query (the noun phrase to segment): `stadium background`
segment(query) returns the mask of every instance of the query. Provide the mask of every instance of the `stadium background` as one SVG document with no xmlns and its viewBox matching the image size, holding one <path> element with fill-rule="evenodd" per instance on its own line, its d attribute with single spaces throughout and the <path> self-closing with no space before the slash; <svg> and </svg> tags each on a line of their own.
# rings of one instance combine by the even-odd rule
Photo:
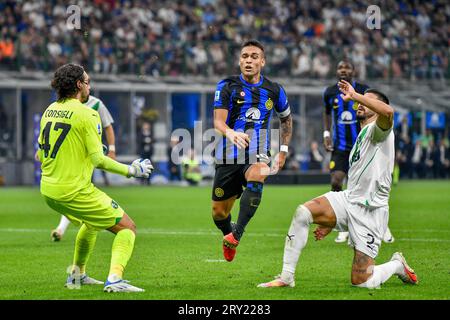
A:
<svg viewBox="0 0 450 320">
<path fill-rule="evenodd" d="M 128 161 L 140 154 L 139 138 L 142 122 L 152 122 L 153 159 L 158 169 L 154 176 L 155 181 L 165 183 L 168 177 L 170 134 L 177 128 L 186 128 L 193 132 L 195 121 L 201 121 L 203 130 L 213 127 L 212 101 L 216 82 L 226 75 L 239 73 L 237 64 L 241 41 L 255 37 L 266 45 L 267 64 L 263 73 L 282 84 L 286 89 L 294 116 L 293 153 L 287 169 L 292 169 L 289 175 L 307 176 L 316 173 L 313 179 L 288 179 L 283 182 L 326 182 L 328 154 L 322 149 L 322 93 L 325 87 L 335 83 L 336 62 L 345 57 L 353 61 L 356 69 L 356 79 L 386 92 L 396 110 L 397 149 L 403 154 L 407 172 L 417 170 L 411 177 L 449 177 L 449 168 L 440 165 L 441 154 L 449 160 L 449 39 L 450 4 L 444 0 L 422 2 L 414 1 L 375 1 L 369 5 L 378 5 L 381 13 L 380 29 L 368 29 L 368 4 L 364 1 L 252 1 L 206 0 L 169 2 L 165 1 L 43 1 L 1 1 L 0 8 L 0 163 L 2 183 L 8 185 L 33 184 L 38 180 L 33 159 L 39 115 L 56 97 L 48 85 L 56 67 L 69 62 L 76 62 L 86 67 L 92 79 L 91 93 L 103 100 L 115 119 L 116 143 L 119 160 Z M 309 166 L 311 141 L 318 141 L 321 154 L 325 157 L 317 171 Z M 415 142 L 420 141 L 423 156 L 418 164 L 411 164 Z M 211 167 L 202 166 L 205 177 L 210 177 L 213 171 Z M 426 166 L 426 159 L 434 160 L 434 166 Z M 407 135 L 413 146 L 405 142 Z M 78 12 L 80 20 L 73 18 Z"/>
<path fill-rule="evenodd" d="M 447 179 L 426 181 L 417 179 L 440 177 L 442 167 L 426 167 L 427 163 L 448 159 L 450 115 L 449 69 L 450 5 L 447 1 L 255 1 L 249 0 L 143 1 L 47 1 L 0 1 L 0 184 L 8 186 L 0 189 L 0 259 L 2 263 L 0 299 L 156 299 L 179 300 L 191 299 L 246 300 L 359 299 L 382 300 L 409 299 L 448 299 L 450 234 L 448 170 Z M 76 228 L 71 226 L 61 242 L 51 243 L 49 235 L 60 217 L 43 202 L 36 184 L 38 164 L 33 161 L 39 114 L 56 98 L 49 85 L 54 70 L 66 62 L 78 62 L 86 67 L 92 79 L 92 93 L 102 99 L 113 115 L 119 161 L 130 161 L 139 155 L 141 126 L 146 119 L 153 127 L 153 160 L 157 167 L 153 180 L 154 184 L 167 182 L 168 155 L 171 131 L 179 127 L 193 131 L 194 121 L 201 121 L 204 130 L 212 127 L 212 103 L 216 82 L 226 75 L 238 73 L 237 59 L 241 41 L 257 37 L 266 47 L 268 63 L 263 73 L 285 86 L 293 110 L 294 132 L 291 149 L 295 150 L 287 170 L 276 175 L 285 179 L 268 183 L 257 215 L 249 225 L 235 261 L 230 264 L 223 261 L 220 233 L 210 219 L 210 180 L 200 187 L 158 186 L 117 186 L 125 181 L 110 176 L 113 187 L 100 187 L 122 205 L 137 224 L 138 235 L 134 252 L 125 276 L 147 291 L 140 295 L 105 295 L 99 287 L 70 291 L 63 287 L 72 257 Z M 393 189 L 390 200 L 390 226 L 396 242 L 382 245 L 378 262 L 389 260 L 394 251 L 403 252 L 420 277 L 420 286 L 407 287 L 396 279 L 389 280 L 381 290 L 362 291 L 349 285 L 352 251 L 345 245 L 337 245 L 332 236 L 315 243 L 311 235 L 297 272 L 297 287 L 287 291 L 260 291 L 255 284 L 268 280 L 280 271 L 286 230 L 297 205 L 330 190 L 327 156 L 316 170 L 311 167 L 309 144 L 316 140 L 323 156 L 322 139 L 322 93 L 325 87 L 336 83 L 335 64 L 342 58 L 352 59 L 357 71 L 356 79 L 387 93 L 396 110 L 395 124 L 398 150 L 412 166 L 415 150 L 423 152 L 412 170 L 414 181 L 409 181 L 407 173 Z M 89 275 L 105 280 L 113 235 L 101 231 L 89 268 Z M 382 29 L 369 29 L 366 22 L 368 5 L 379 5 Z M 80 29 L 73 29 L 72 11 L 68 10 L 73 4 L 80 9 Z M 273 186 L 274 182 L 295 184 L 288 186 Z M 212 174 L 211 168 L 203 166 L 205 173 Z M 175 314 L 170 307 L 164 313 Z M 140 183 L 128 178 L 127 183 Z M 232 216 L 237 217 L 237 205 Z"/>
</svg>

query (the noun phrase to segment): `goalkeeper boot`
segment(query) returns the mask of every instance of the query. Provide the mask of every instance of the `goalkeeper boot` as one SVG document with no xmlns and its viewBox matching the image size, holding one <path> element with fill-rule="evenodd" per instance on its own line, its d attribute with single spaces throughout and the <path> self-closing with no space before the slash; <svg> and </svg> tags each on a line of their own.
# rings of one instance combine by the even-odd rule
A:
<svg viewBox="0 0 450 320">
<path fill-rule="evenodd" d="M 236 253 L 236 247 L 238 246 L 239 242 L 239 241 L 235 239 L 232 232 L 223 237 L 223 253 L 225 260 L 229 261 L 230 262 L 233 260 Z"/>
<path fill-rule="evenodd" d="M 257 286 L 258 287 L 262 288 L 279 287 L 295 287 L 295 282 L 293 278 L 291 281 L 286 281 L 281 279 L 281 275 L 277 275 L 274 280 L 271 281 L 266 283 L 262 283 Z"/>
<path fill-rule="evenodd" d="M 104 292 L 110 292 L 108 293 L 117 292 L 144 292 L 145 290 L 141 288 L 136 287 L 130 284 L 129 285 L 129 281 L 121 279 L 120 280 L 113 282 L 107 281 L 105 284 L 104 288 Z"/>
<path fill-rule="evenodd" d="M 401 279 L 404 283 L 413 284 L 418 284 L 418 280 L 417 276 L 414 271 L 407 263 L 401 252 L 395 252 L 392 257 L 390 261 L 396 260 L 400 261 L 402 263 L 403 267 L 403 272 L 399 274 L 398 275 L 399 279 Z"/>
<path fill-rule="evenodd" d="M 67 288 L 71 289 L 78 288 L 82 285 L 99 285 L 103 284 L 103 282 L 90 277 L 85 274 L 78 276 L 74 274 L 70 274 L 68 277 L 64 286 Z"/>
</svg>

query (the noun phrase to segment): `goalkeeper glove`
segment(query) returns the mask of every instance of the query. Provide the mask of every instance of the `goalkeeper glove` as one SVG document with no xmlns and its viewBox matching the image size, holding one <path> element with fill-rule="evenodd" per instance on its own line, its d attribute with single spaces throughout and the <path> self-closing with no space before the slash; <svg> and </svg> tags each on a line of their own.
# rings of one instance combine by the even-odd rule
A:
<svg viewBox="0 0 450 320">
<path fill-rule="evenodd" d="M 154 169 L 150 160 L 148 159 L 144 159 L 140 158 L 133 161 L 131 165 L 129 165 L 128 170 L 128 176 L 130 177 L 132 176 L 138 178 L 148 178 Z"/>
</svg>

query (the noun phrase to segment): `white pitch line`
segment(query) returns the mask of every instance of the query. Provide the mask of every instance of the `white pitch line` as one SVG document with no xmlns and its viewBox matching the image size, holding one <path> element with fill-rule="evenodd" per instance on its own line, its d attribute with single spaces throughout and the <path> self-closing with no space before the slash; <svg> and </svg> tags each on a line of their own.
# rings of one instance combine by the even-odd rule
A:
<svg viewBox="0 0 450 320">
<path fill-rule="evenodd" d="M 220 233 L 213 231 L 174 231 L 159 229 L 144 228 L 142 229 L 138 229 L 138 234 L 170 235 L 179 236 L 218 236 Z M 47 229 L 40 229 L 8 228 L 0 228 L 0 232 L 25 233 L 47 233 L 50 231 Z M 395 238 L 396 241 L 423 242 L 439 242 L 450 243 L 450 239 L 424 238 Z M 283 233 L 246 233 L 246 236 L 255 237 L 275 237 L 280 238 L 286 235 Z M 71 229 L 73 230 L 68 230 L 68 232 L 75 232 L 78 230 Z"/>
</svg>

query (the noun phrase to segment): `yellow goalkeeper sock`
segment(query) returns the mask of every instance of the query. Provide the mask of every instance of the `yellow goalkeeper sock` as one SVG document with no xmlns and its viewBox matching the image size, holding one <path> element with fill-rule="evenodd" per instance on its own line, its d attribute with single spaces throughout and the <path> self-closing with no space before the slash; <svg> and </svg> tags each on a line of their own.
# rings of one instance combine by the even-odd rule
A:
<svg viewBox="0 0 450 320">
<path fill-rule="evenodd" d="M 98 231 L 93 229 L 89 229 L 84 223 L 80 228 L 77 235 L 75 245 L 74 259 L 73 262 L 72 273 L 77 272 L 84 275 L 85 271 L 86 265 L 92 252 L 95 245 Z"/>
<path fill-rule="evenodd" d="M 117 233 L 113 242 L 112 249 L 112 253 L 110 270 L 108 278 L 109 281 L 116 281 L 122 279 L 123 273 L 129 259 L 130 259 L 133 249 L 135 240 L 135 236 L 134 232 L 129 229 L 123 229 Z"/>
</svg>

